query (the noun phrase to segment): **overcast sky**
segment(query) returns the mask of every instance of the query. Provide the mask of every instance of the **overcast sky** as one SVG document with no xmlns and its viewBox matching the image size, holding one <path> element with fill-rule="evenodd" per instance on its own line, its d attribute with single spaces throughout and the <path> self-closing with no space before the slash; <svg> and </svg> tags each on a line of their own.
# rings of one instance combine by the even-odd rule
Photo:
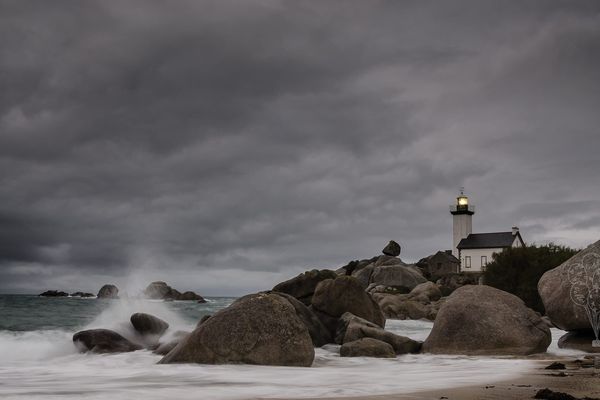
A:
<svg viewBox="0 0 600 400">
<path fill-rule="evenodd" d="M 271 287 L 276 283 L 312 267 L 336 268 L 350 260 L 375 256 L 391 238 L 402 244 L 402 259 L 411 262 L 452 245 L 452 220 L 448 208 L 463 185 L 475 206 L 474 232 L 505 231 L 518 224 L 526 242 L 554 242 L 582 248 L 600 238 L 600 1 L 226 1 L 0 1 L 0 292 L 35 293 L 47 289 L 95 291 L 109 281 L 132 293 L 158 278 L 181 290 L 193 289 L 204 295 L 237 295 Z"/>
</svg>

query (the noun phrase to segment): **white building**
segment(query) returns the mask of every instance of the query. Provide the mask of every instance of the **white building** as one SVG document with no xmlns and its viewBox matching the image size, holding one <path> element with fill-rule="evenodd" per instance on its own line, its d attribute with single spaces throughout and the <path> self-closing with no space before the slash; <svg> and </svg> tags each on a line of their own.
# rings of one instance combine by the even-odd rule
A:
<svg viewBox="0 0 600 400">
<path fill-rule="evenodd" d="M 475 212 L 475 207 L 469 204 L 469 199 L 461 189 L 461 194 L 457 197 L 456 204 L 450 206 L 450 211 L 453 216 L 453 255 L 460 260 L 460 268 L 461 272 L 480 272 L 484 271 L 487 264 L 492 261 L 492 257 L 494 253 L 498 253 L 509 247 L 521 247 L 525 245 L 518 228 L 514 226 L 510 232 L 478 233 L 472 233 L 472 218 Z"/>
</svg>

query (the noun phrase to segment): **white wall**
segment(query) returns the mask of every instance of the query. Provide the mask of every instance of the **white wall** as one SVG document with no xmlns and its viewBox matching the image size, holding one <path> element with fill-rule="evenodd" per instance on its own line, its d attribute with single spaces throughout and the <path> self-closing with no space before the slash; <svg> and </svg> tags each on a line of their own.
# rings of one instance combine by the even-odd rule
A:
<svg viewBox="0 0 600 400">
<path fill-rule="evenodd" d="M 457 247 L 460 241 L 465 238 L 472 233 L 472 215 L 464 214 L 457 215 L 453 215 L 453 255 L 459 259 L 459 251 Z"/>
<path fill-rule="evenodd" d="M 465 249 L 461 250 L 460 254 L 461 266 L 461 272 L 482 272 L 482 256 L 487 257 L 487 263 L 491 263 L 493 253 L 500 253 L 504 248 L 487 248 L 485 249 Z M 467 267 L 466 257 L 470 257 L 471 266 Z"/>
</svg>

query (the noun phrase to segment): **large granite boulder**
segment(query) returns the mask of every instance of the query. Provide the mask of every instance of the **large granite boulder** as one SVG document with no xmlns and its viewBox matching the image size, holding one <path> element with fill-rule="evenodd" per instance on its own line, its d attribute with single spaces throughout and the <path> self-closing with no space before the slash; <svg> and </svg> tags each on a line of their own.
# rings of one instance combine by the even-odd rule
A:
<svg viewBox="0 0 600 400">
<path fill-rule="evenodd" d="M 371 281 L 371 277 L 376 267 L 374 263 L 371 263 L 359 269 L 355 269 L 351 276 L 355 278 L 361 285 L 365 290 L 369 287 Z"/>
<path fill-rule="evenodd" d="M 107 285 L 102 286 L 97 295 L 97 298 L 101 298 L 118 299 L 118 294 L 119 290 L 115 285 L 109 284 L 105 284 Z"/>
<path fill-rule="evenodd" d="M 416 267 L 414 268 L 404 265 L 395 264 L 389 265 L 385 265 L 376 266 L 371 275 L 369 284 L 382 285 L 388 287 L 393 287 L 408 292 L 413 289 L 418 285 L 427 282 L 427 280 Z"/>
<path fill-rule="evenodd" d="M 423 345 L 423 352 L 444 354 L 491 355 L 524 355 L 545 352 L 551 341 L 550 330 L 537 313 L 526 307 L 522 300 L 512 294 L 484 285 L 470 285 L 459 288 L 451 295 L 440 309 L 430 334 Z"/>
<path fill-rule="evenodd" d="M 166 282 L 160 281 L 156 281 L 151 283 L 144 289 L 143 293 L 146 298 L 153 299 L 162 299 L 169 295 L 172 289 Z"/>
<path fill-rule="evenodd" d="M 307 306 L 311 304 L 312 297 L 318 283 L 326 279 L 335 279 L 338 275 L 333 271 L 326 269 L 321 270 L 313 269 L 314 270 L 307 271 L 295 277 L 276 285 L 272 290 L 278 292 L 286 293 L 294 297 L 302 302 Z"/>
<path fill-rule="evenodd" d="M 362 338 L 370 338 L 385 342 L 392 346 L 395 354 L 419 353 L 422 343 L 403 336 L 397 335 L 383 329 L 379 326 L 364 319 L 356 316 L 350 313 L 345 313 L 339 320 L 335 338 L 335 342 L 339 344 L 343 344 L 356 341 Z"/>
<path fill-rule="evenodd" d="M 314 347 L 308 330 L 289 301 L 283 297 L 272 293 L 259 293 L 240 298 L 228 307 L 218 312 L 201 324 L 160 361 L 160 363 L 196 363 L 207 364 L 240 363 L 264 365 L 295 366 L 311 367 L 314 357 Z"/>
<path fill-rule="evenodd" d="M 417 301 L 424 303 L 435 301 L 439 300 L 442 296 L 442 294 L 439 285 L 429 281 L 422 283 L 413 288 L 409 294 L 409 298 L 412 300 Z"/>
<path fill-rule="evenodd" d="M 378 303 L 386 318 L 404 320 L 408 319 L 413 320 L 427 319 L 428 320 L 434 320 L 439 309 L 438 307 L 433 307 L 431 303 L 425 304 L 421 302 L 413 300 L 407 295 L 398 295 L 379 293 L 377 293 L 372 296 Z"/>
<path fill-rule="evenodd" d="M 393 257 L 397 257 L 400 255 L 401 251 L 401 246 L 396 242 L 392 240 L 391 239 L 387 245 L 386 245 L 382 251 L 384 255 L 393 256 Z"/>
<path fill-rule="evenodd" d="M 142 349 L 142 346 L 135 344 L 116 332 L 105 329 L 92 329 L 78 332 L 74 334 L 73 341 L 78 349 L 83 352 L 88 351 L 98 353 L 106 353 L 129 352 Z"/>
<path fill-rule="evenodd" d="M 545 307 L 546 314 L 557 327 L 564 330 L 579 330 L 592 329 L 583 304 L 587 302 L 597 302 L 596 306 L 600 309 L 600 288 L 592 289 L 591 283 L 595 281 L 600 286 L 600 240 L 580 252 L 559 266 L 544 273 L 538 283 L 538 291 Z"/>
<path fill-rule="evenodd" d="M 573 349 L 582 351 L 590 353 L 600 353 L 600 347 L 592 347 L 592 341 L 596 339 L 592 329 L 588 330 L 574 331 L 568 332 L 559 339 L 558 343 L 558 347 L 561 348 Z"/>
<path fill-rule="evenodd" d="M 130 316 L 130 320 L 133 326 L 137 332 L 143 335 L 155 335 L 160 336 L 169 328 L 169 324 L 163 320 L 159 318 L 149 314 L 143 313 L 136 313 Z"/>
<path fill-rule="evenodd" d="M 391 345 L 376 339 L 366 337 L 368 338 L 362 338 L 355 341 L 344 343 L 340 349 L 340 357 L 363 357 L 386 358 L 395 358 L 396 355 Z"/>
<path fill-rule="evenodd" d="M 317 286 L 312 299 L 312 307 L 323 322 L 328 327 L 332 333 L 335 332 L 336 326 L 331 323 L 332 319 L 337 319 L 347 312 L 351 313 L 383 327 L 385 326 L 385 319 L 378 305 L 364 289 L 357 279 L 351 276 L 340 276 L 334 279 L 328 279 L 320 282 Z"/>
</svg>

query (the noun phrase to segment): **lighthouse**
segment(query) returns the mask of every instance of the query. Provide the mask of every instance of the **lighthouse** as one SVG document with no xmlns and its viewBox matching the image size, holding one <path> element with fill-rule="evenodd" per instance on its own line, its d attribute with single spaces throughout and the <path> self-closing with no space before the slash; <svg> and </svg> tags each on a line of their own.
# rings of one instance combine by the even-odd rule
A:
<svg viewBox="0 0 600 400">
<path fill-rule="evenodd" d="M 450 211 L 453 216 L 453 243 L 452 254 L 460 260 L 460 255 L 457 247 L 462 239 L 467 238 L 472 232 L 472 217 L 475 212 L 474 206 L 470 205 L 468 197 L 464 193 L 464 188 L 461 188 L 460 194 L 456 199 L 456 204 L 450 205 Z"/>
</svg>

